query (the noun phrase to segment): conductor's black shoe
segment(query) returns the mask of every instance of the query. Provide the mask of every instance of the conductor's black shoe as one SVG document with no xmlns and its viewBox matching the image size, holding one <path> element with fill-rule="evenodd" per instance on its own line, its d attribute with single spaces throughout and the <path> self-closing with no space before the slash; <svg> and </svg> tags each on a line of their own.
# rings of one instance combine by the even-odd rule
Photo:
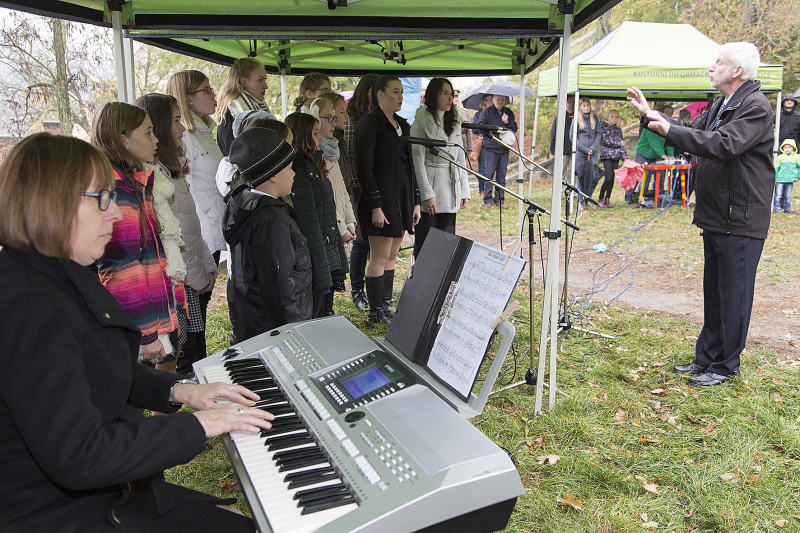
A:
<svg viewBox="0 0 800 533">
<path fill-rule="evenodd" d="M 706 368 L 700 366 L 693 362 L 686 365 L 676 365 L 673 369 L 674 373 L 685 374 L 690 373 L 701 374 L 706 372 Z"/>
<path fill-rule="evenodd" d="M 697 387 L 721 385 L 731 377 L 710 372 L 707 372 L 700 375 L 688 379 L 687 382 L 689 385 Z"/>
</svg>

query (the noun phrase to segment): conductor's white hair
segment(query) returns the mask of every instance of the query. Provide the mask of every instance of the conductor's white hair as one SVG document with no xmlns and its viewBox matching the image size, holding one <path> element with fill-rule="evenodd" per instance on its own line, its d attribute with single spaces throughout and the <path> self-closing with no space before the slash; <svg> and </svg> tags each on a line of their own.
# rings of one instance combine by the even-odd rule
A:
<svg viewBox="0 0 800 533">
<path fill-rule="evenodd" d="M 760 55 L 756 46 L 747 42 L 733 42 L 722 45 L 720 52 L 725 54 L 733 67 L 741 67 L 743 70 L 741 79 L 746 81 L 756 79 L 758 68 L 760 64 Z"/>
</svg>

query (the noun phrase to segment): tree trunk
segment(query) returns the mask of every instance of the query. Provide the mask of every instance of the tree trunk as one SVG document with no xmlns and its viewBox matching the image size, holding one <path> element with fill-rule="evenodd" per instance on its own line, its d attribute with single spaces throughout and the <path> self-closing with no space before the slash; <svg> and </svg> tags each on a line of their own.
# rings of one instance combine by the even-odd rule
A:
<svg viewBox="0 0 800 533">
<path fill-rule="evenodd" d="M 53 51 L 55 56 L 56 66 L 56 75 L 54 81 L 56 107 L 57 107 L 60 126 L 60 133 L 63 135 L 71 136 L 72 132 L 72 117 L 70 107 L 68 80 L 68 74 L 66 52 L 66 22 L 62 19 L 51 19 L 51 23 L 53 34 Z"/>
</svg>

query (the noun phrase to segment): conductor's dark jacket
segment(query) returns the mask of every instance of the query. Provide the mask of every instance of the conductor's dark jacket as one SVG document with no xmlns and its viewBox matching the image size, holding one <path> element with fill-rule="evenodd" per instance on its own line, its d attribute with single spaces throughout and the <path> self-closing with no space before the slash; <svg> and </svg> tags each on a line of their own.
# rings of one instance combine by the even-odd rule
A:
<svg viewBox="0 0 800 533">
<path fill-rule="evenodd" d="M 5 248 L 0 253 L 0 458 L 0 532 L 44 531 L 79 532 L 111 527 L 111 506 L 129 491 L 129 482 L 149 484 L 160 512 L 171 508 L 170 495 L 161 473 L 164 469 L 187 462 L 200 452 L 206 439 L 199 420 L 189 413 L 144 418 L 139 407 L 171 413 L 177 410 L 168 403 L 169 389 L 177 379 L 177 375 L 150 369 L 136 362 L 142 333 L 113 296 L 101 285 L 93 269 L 73 262 Z"/>
<path fill-rule="evenodd" d="M 223 231 L 227 243 L 231 246 L 233 257 L 233 276 L 235 291 L 232 307 L 235 338 L 240 342 L 288 323 L 311 319 L 312 315 L 312 263 L 307 241 L 301 231 L 289 206 L 283 200 L 246 190 L 231 197 L 226 206 Z"/>
<path fill-rule="evenodd" d="M 696 206 L 693 224 L 710 232 L 765 239 L 769 228 L 775 176 L 772 155 L 774 138 L 773 113 L 769 103 L 760 90 L 760 82 L 748 81 L 734 94 L 718 120 L 717 115 L 723 103 L 723 96 L 718 97 L 707 111 L 688 124 L 672 118 L 666 142 L 669 146 L 700 156 L 696 173 Z"/>
</svg>

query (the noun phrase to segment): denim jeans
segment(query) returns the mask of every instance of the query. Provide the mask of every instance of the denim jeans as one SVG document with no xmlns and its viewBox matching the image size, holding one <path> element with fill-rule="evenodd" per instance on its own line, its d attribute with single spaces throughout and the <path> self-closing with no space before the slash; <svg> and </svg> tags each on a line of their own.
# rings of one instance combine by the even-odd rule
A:
<svg viewBox="0 0 800 533">
<path fill-rule="evenodd" d="M 787 212 L 791 210 L 791 198 L 793 186 L 793 182 L 788 183 L 776 183 L 776 187 L 774 197 L 773 210 L 777 212 L 782 210 Z"/>
</svg>

